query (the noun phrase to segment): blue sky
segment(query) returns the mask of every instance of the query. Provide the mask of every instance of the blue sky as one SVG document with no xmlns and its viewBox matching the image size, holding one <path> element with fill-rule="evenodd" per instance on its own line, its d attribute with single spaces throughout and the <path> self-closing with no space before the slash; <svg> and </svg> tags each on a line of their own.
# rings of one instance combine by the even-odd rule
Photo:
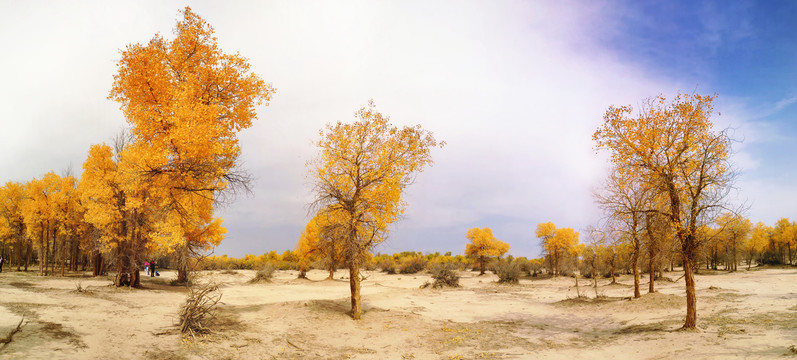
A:
<svg viewBox="0 0 797 360">
<path fill-rule="evenodd" d="M 472 1 L 289 2 L 281 1 L 145 1 L 141 2 L 67 1 L 0 2 L 0 75 L 4 81 L 0 89 L 0 181 L 26 181 L 52 170 L 59 172 L 69 166 L 79 172 L 90 145 L 110 140 L 126 124 L 117 105 L 107 99 L 120 49 L 131 43 L 144 43 L 157 32 L 169 37 L 180 8 L 187 5 L 214 26 L 221 49 L 248 57 L 255 72 L 278 89 L 270 105 L 258 108 L 259 121 L 240 135 L 245 166 L 255 175 L 254 197 L 242 197 L 218 212 L 230 232 L 215 253 L 236 256 L 293 248 L 309 217 L 306 205 L 312 201 L 305 163 L 317 153 L 312 144 L 324 123 L 353 120 L 353 112 L 370 99 L 398 125 L 421 124 L 449 145 L 432 153 L 437 164 L 423 172 L 406 192 L 408 207 L 405 218 L 393 225 L 389 240 L 375 250 L 389 253 L 407 250 L 464 252 L 466 230 L 489 225 L 498 238 L 509 243 L 515 256 L 538 256 L 540 248 L 533 233 L 537 223 L 549 221 L 581 231 L 602 218 L 590 195 L 606 174 L 605 155 L 594 153 L 591 137 L 608 105 L 637 105 L 640 100 L 661 93 L 671 97 L 678 92 L 718 93 L 716 125 L 733 127 L 738 140 L 734 161 L 740 169 L 738 202 L 747 201 L 751 220 L 772 224 L 780 217 L 795 218 L 797 191 L 795 124 L 797 113 L 797 27 L 795 2 L 732 2 Z"/>
</svg>

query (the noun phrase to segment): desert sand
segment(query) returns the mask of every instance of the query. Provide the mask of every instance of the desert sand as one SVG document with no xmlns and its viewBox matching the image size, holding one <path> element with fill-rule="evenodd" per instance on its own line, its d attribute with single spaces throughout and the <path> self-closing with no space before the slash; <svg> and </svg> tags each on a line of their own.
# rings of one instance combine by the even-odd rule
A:
<svg viewBox="0 0 797 360">
<path fill-rule="evenodd" d="M 353 321 L 349 315 L 349 286 L 345 270 L 336 272 L 335 280 L 325 280 L 327 272 L 315 270 L 308 273 L 309 280 L 299 280 L 295 271 L 277 271 L 272 283 L 248 284 L 254 271 L 201 271 L 197 282 L 213 281 L 221 284 L 222 298 L 216 319 L 208 324 L 213 332 L 191 339 L 182 337 L 176 327 L 178 310 L 186 297 L 186 287 L 168 285 L 176 274 L 164 270 L 158 278 L 143 277 L 142 289 L 112 288 L 108 277 L 93 278 L 82 275 L 63 278 L 44 278 L 33 272 L 21 273 L 6 270 L 0 274 L 0 339 L 13 330 L 24 316 L 22 327 L 0 351 L 0 358 L 9 359 L 569 359 L 779 359 L 795 356 L 793 348 L 797 343 L 797 268 L 743 270 L 736 273 L 714 272 L 697 275 L 698 331 L 679 331 L 685 312 L 684 284 L 679 272 L 665 273 L 666 278 L 656 283 L 657 293 L 647 294 L 647 279 L 643 279 L 643 297 L 631 300 L 633 279 L 628 275 L 620 277 L 617 285 L 600 278 L 596 292 L 590 280 L 580 279 L 581 292 L 590 299 L 577 298 L 573 278 L 524 279 L 517 285 L 497 284 L 495 275 L 477 276 L 478 272 L 461 272 L 461 288 L 419 289 L 430 278 L 427 274 L 391 275 L 366 270 L 362 291 L 365 312 L 361 321 Z"/>
</svg>

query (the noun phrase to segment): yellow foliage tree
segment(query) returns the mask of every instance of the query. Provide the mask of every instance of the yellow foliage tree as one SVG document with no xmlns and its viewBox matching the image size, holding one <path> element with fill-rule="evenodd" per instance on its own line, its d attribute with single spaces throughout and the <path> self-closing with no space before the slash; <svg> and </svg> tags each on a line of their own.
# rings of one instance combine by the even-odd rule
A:
<svg viewBox="0 0 797 360">
<path fill-rule="evenodd" d="M 59 210 L 64 208 L 68 197 L 68 193 L 73 188 L 74 178 L 70 177 L 63 178 L 53 172 L 49 172 L 40 179 L 34 179 L 27 183 L 25 197 L 22 208 L 22 212 L 27 236 L 37 242 L 40 271 L 41 275 L 54 274 L 56 259 L 55 254 L 58 244 L 58 231 L 65 218 L 65 214 Z"/>
<path fill-rule="evenodd" d="M 339 222 L 343 220 L 336 217 L 344 214 L 338 212 L 332 212 L 323 210 L 318 212 L 310 221 L 301 235 L 296 248 L 300 273 L 299 278 L 305 278 L 305 274 L 309 269 L 309 265 L 312 258 L 319 257 L 324 258 L 329 272 L 328 279 L 333 279 L 334 272 L 337 266 L 344 260 L 345 254 L 345 224 Z"/>
<path fill-rule="evenodd" d="M 470 243 L 466 244 L 465 256 L 476 259 L 480 267 L 480 275 L 485 274 L 487 259 L 494 257 L 500 257 L 509 251 L 510 245 L 495 238 L 492 231 L 489 227 L 479 228 L 468 229 L 466 236 Z"/>
<path fill-rule="evenodd" d="M 126 157 L 138 175 L 139 181 L 146 182 L 151 197 L 164 212 L 160 217 L 157 240 L 159 248 L 178 255 L 178 280 L 185 281 L 190 257 L 197 252 L 217 245 L 224 233 L 219 220 L 213 216 L 214 202 L 221 200 L 220 196 L 240 188 L 248 189 L 248 176 L 237 167 L 240 150 L 237 132 L 249 128 L 256 117 L 255 106 L 269 101 L 275 89 L 251 72 L 248 60 L 236 54 L 226 54 L 218 47 L 213 28 L 187 6 L 182 12 L 182 20 L 176 23 L 174 39 L 168 40 L 156 34 L 146 45 L 132 44 L 123 51 L 109 98 L 119 102 L 131 129 L 133 140 L 126 150 Z"/>
<path fill-rule="evenodd" d="M 98 245 L 93 249 L 94 275 L 101 275 L 105 264 L 101 253 L 109 254 L 116 267 L 117 273 L 114 283 L 118 286 L 126 285 L 139 286 L 140 280 L 140 269 L 143 265 L 146 252 L 152 249 L 155 230 L 159 215 L 148 190 L 137 176 L 137 172 L 130 169 L 131 165 L 127 160 L 128 154 L 123 143 L 118 142 L 113 150 L 108 144 L 92 145 L 83 166 L 83 173 L 79 186 L 83 205 L 85 209 L 84 220 L 96 230 Z"/>
<path fill-rule="evenodd" d="M 538 224 L 536 233 L 537 237 L 541 239 L 543 248 L 551 258 L 553 275 L 558 277 L 561 260 L 563 256 L 567 255 L 578 245 L 579 239 L 579 233 L 570 228 L 556 228 L 552 222 Z"/>
<path fill-rule="evenodd" d="M 684 324 L 684 329 L 694 329 L 696 325 L 696 303 L 694 270 L 701 243 L 696 231 L 701 224 L 712 221 L 718 210 L 723 206 L 733 178 L 729 161 L 730 139 L 725 132 L 716 132 L 710 119 L 713 112 L 714 97 L 695 94 L 677 95 L 672 101 L 667 101 L 665 97 L 659 96 L 645 102 L 638 116 L 630 116 L 633 110 L 630 106 L 610 107 L 604 114 L 604 121 L 593 136 L 598 148 L 610 151 L 611 161 L 619 171 L 640 174 L 647 187 L 652 189 L 665 198 L 665 208 L 656 210 L 668 219 L 679 242 L 685 270 L 687 312 Z"/>
<path fill-rule="evenodd" d="M 32 241 L 26 236 L 25 223 L 23 216 L 23 204 L 25 197 L 25 185 L 17 182 L 9 182 L 0 188 L 0 240 L 9 246 L 13 261 L 16 262 L 18 272 L 24 262 L 25 271 L 29 270 L 28 267 L 32 254 Z M 3 253 L 4 258 L 9 256 Z"/>
<path fill-rule="evenodd" d="M 797 244 L 797 226 L 787 218 L 780 218 L 774 226 L 771 239 L 773 244 L 780 256 L 780 262 L 791 264 L 792 262 L 792 246 Z M 784 252 L 784 247 L 788 251 Z"/>
<path fill-rule="evenodd" d="M 752 228 L 752 224 L 750 220 L 742 217 L 741 215 L 726 212 L 719 216 L 715 221 L 719 229 L 719 236 L 725 248 L 729 260 L 726 269 L 730 271 L 737 271 L 737 252 L 744 242 L 750 235 Z"/>
<path fill-rule="evenodd" d="M 357 120 L 353 123 L 342 123 L 330 124 L 318 134 L 322 137 L 317 143 L 320 152 L 317 157 L 308 164 L 311 176 L 314 180 L 315 206 L 335 213 L 343 227 L 343 240 L 350 277 L 352 315 L 355 320 L 361 317 L 360 293 L 360 262 L 373 246 L 383 240 L 388 232 L 388 225 L 395 221 L 404 210 L 405 204 L 402 200 L 403 189 L 411 183 L 416 174 L 432 163 L 431 149 L 439 144 L 431 133 L 424 130 L 419 125 L 398 128 L 390 124 L 388 117 L 378 112 L 370 100 L 368 105 L 355 113 Z"/>
<path fill-rule="evenodd" d="M 742 244 L 743 249 L 747 256 L 748 270 L 750 269 L 752 262 L 758 254 L 760 254 L 766 248 L 769 243 L 771 235 L 773 231 L 772 227 L 766 225 L 762 222 L 757 222 L 752 228 L 751 234 Z"/>
<path fill-rule="evenodd" d="M 631 252 L 631 264 L 634 277 L 634 298 L 641 297 L 640 284 L 639 260 L 642 249 L 642 234 L 648 219 L 652 218 L 647 210 L 651 207 L 653 200 L 653 195 L 650 188 L 645 183 L 639 173 L 627 171 L 621 167 L 615 167 L 609 175 L 604 187 L 594 195 L 599 205 L 606 213 L 613 226 L 620 235 L 620 239 L 629 243 Z M 648 236 L 649 240 L 653 237 Z"/>
</svg>

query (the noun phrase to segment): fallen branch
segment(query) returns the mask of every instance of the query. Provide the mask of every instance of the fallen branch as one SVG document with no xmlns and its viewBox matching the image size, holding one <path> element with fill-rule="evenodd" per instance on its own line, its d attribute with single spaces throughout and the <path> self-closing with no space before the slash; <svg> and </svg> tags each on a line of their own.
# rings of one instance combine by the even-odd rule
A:
<svg viewBox="0 0 797 360">
<path fill-rule="evenodd" d="M 286 339 L 286 342 L 290 345 L 299 350 L 304 351 L 303 349 L 293 343 L 288 339 Z"/>
<path fill-rule="evenodd" d="M 20 331 L 24 320 L 24 315 L 23 315 L 20 321 L 14 330 L 13 330 L 7 335 L 4 338 L 0 339 L 0 343 L 4 346 L 12 341 L 13 336 L 18 332 Z"/>
</svg>

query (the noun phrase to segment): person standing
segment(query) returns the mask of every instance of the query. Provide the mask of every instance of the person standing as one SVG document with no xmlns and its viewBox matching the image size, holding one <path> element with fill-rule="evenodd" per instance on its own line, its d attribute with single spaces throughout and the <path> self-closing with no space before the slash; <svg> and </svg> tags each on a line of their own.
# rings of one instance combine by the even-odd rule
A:
<svg viewBox="0 0 797 360">
<path fill-rule="evenodd" d="M 154 261 L 150 263 L 150 276 L 153 277 L 155 276 L 156 268 L 156 262 Z"/>
<path fill-rule="evenodd" d="M 145 262 L 144 265 L 145 274 L 148 275 L 149 275 L 149 262 Z"/>
<path fill-rule="evenodd" d="M 5 259 L 4 258 L 0 256 L 0 272 L 2 272 L 2 268 L 3 264 L 5 261 Z"/>
</svg>

